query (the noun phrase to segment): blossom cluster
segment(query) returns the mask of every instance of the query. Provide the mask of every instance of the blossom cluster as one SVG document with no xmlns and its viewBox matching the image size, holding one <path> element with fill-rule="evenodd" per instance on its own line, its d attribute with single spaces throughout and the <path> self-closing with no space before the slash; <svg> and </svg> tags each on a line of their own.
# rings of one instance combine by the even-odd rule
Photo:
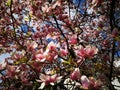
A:
<svg viewBox="0 0 120 90">
<path fill-rule="evenodd" d="M 117 53 L 120 46 L 120 36 L 119 25 L 115 25 L 114 18 L 113 12 L 118 11 L 120 2 L 112 0 L 1 0 L 0 3 L 0 54 L 9 54 L 9 56 L 5 58 L 4 63 L 0 64 L 0 88 L 7 90 L 35 90 L 40 89 L 44 90 L 48 89 L 55 90 L 114 90 L 114 85 L 112 85 L 112 81 L 115 78 L 119 78 L 118 74 L 120 73 L 119 67 L 114 67 L 114 61 L 120 57 L 115 57 L 116 52 Z"/>
</svg>

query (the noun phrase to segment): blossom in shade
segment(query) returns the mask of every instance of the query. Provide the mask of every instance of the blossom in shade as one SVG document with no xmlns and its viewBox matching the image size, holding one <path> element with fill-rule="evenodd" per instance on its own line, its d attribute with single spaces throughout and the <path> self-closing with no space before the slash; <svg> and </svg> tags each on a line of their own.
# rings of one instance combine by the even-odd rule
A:
<svg viewBox="0 0 120 90">
<path fill-rule="evenodd" d="M 81 78 L 82 87 L 85 89 L 88 89 L 90 85 L 90 82 L 88 78 L 84 75 L 82 75 Z"/>
<path fill-rule="evenodd" d="M 75 68 L 75 70 L 71 73 L 70 78 L 73 80 L 79 80 L 80 78 L 80 72 L 79 68 Z"/>
<path fill-rule="evenodd" d="M 89 78 L 90 84 L 90 88 L 95 89 L 93 90 L 98 90 L 101 86 L 102 84 L 100 80 L 96 80 L 95 78 L 91 77 Z"/>
</svg>

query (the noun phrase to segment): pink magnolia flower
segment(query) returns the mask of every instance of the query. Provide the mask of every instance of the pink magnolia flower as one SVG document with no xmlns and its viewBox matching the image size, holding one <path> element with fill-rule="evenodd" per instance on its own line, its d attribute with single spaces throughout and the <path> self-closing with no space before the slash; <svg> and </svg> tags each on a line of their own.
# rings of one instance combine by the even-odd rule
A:
<svg viewBox="0 0 120 90">
<path fill-rule="evenodd" d="M 84 48 L 84 47 L 81 46 L 79 51 L 77 53 L 80 57 L 85 58 L 86 56 L 86 52 Z"/>
<path fill-rule="evenodd" d="M 90 88 L 93 88 L 94 90 L 98 90 L 102 84 L 101 83 L 101 82 L 97 80 L 92 77 L 89 78 L 90 84 Z"/>
<path fill-rule="evenodd" d="M 42 50 L 40 51 L 37 53 L 36 53 L 34 57 L 35 57 L 36 61 L 44 62 L 46 59 L 44 54 Z"/>
<path fill-rule="evenodd" d="M 96 47 L 88 45 L 88 47 L 87 45 L 85 49 L 87 57 L 92 58 L 96 53 L 97 55 L 98 49 Z"/>
<path fill-rule="evenodd" d="M 86 90 L 86 89 L 90 89 L 91 88 L 92 90 L 95 89 L 93 90 L 98 90 L 102 84 L 101 83 L 101 82 L 97 80 L 92 77 L 89 78 L 89 79 L 84 75 L 82 76 L 81 77 L 82 88 L 84 88 Z"/>
<path fill-rule="evenodd" d="M 46 59 L 44 55 L 42 54 L 44 53 L 40 53 L 35 55 L 36 61 L 44 62 Z"/>
<path fill-rule="evenodd" d="M 6 73 L 9 78 L 14 78 L 15 76 L 19 71 L 19 69 L 17 67 L 13 66 L 7 66 L 7 70 Z"/>
<path fill-rule="evenodd" d="M 36 47 L 37 49 L 38 44 L 34 41 L 30 42 L 29 40 L 26 44 L 27 48 L 27 50 L 31 50 L 30 51 L 35 49 Z"/>
<path fill-rule="evenodd" d="M 37 61 L 44 62 L 45 60 L 50 61 L 52 61 L 57 58 L 58 54 L 57 56 L 57 48 L 59 44 L 57 44 L 51 41 L 48 45 L 45 51 L 44 52 L 42 51 L 35 55 L 36 62 Z"/>
<path fill-rule="evenodd" d="M 81 80 L 82 86 L 84 89 L 88 89 L 90 85 L 90 82 L 88 78 L 84 75 L 82 77 L 81 75 Z"/>
<path fill-rule="evenodd" d="M 62 56 L 66 56 L 68 54 L 68 50 L 64 49 L 61 49 L 60 47 L 60 55 Z"/>
<path fill-rule="evenodd" d="M 13 57 L 15 60 L 19 60 L 25 56 L 25 51 L 23 50 L 20 52 L 18 52 L 14 53 Z"/>
<path fill-rule="evenodd" d="M 81 47 L 77 54 L 82 58 L 92 58 L 96 53 L 97 55 L 98 50 L 95 46 L 91 46 L 89 45 L 85 47 L 85 48 L 81 46 Z"/>
<path fill-rule="evenodd" d="M 33 68 L 38 72 L 41 72 L 42 64 L 40 62 L 34 61 L 32 64 Z"/>
<path fill-rule="evenodd" d="M 70 44 L 77 44 L 77 38 L 71 38 L 69 41 Z"/>
<path fill-rule="evenodd" d="M 21 77 L 21 82 L 25 84 L 29 83 L 28 82 L 28 78 L 27 80 L 28 74 L 25 72 L 21 72 L 20 79 Z"/>
<path fill-rule="evenodd" d="M 52 51 L 56 51 L 57 46 L 59 48 L 60 47 L 58 42 L 58 44 L 57 44 L 52 41 L 48 44 L 47 49 L 48 49 Z"/>
<path fill-rule="evenodd" d="M 79 80 L 81 75 L 80 72 L 79 68 L 75 68 L 75 70 L 71 73 L 70 78 L 73 80 Z"/>
<path fill-rule="evenodd" d="M 46 85 L 52 85 L 53 87 L 53 85 L 61 80 L 62 76 L 59 76 L 58 78 L 57 74 L 53 75 L 52 76 L 48 75 L 41 74 L 39 78 L 41 79 L 36 81 L 41 82 L 42 82 L 40 87 L 39 88 L 39 89 L 43 89 L 45 86 Z"/>
<path fill-rule="evenodd" d="M 58 56 L 54 51 L 50 52 L 46 55 L 46 60 L 50 62 L 55 60 Z"/>
<path fill-rule="evenodd" d="M 51 61 L 50 62 L 54 60 L 58 57 L 56 50 L 56 47 L 52 46 L 49 47 L 48 46 L 46 50 L 43 54 L 47 61 Z"/>
<path fill-rule="evenodd" d="M 70 38 L 69 41 L 69 43 L 75 45 L 73 44 L 77 44 L 78 40 L 77 42 L 77 35 L 72 35 L 67 38 Z"/>
</svg>

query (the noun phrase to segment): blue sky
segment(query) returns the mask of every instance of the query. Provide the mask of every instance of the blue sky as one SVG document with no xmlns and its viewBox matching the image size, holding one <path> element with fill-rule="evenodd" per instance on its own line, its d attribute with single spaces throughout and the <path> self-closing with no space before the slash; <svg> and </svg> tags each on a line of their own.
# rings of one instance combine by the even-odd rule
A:
<svg viewBox="0 0 120 90">
<path fill-rule="evenodd" d="M 0 57 L 0 63 L 3 63 L 5 59 L 5 58 L 11 56 L 7 53 L 5 54 L 1 54 Z"/>
</svg>

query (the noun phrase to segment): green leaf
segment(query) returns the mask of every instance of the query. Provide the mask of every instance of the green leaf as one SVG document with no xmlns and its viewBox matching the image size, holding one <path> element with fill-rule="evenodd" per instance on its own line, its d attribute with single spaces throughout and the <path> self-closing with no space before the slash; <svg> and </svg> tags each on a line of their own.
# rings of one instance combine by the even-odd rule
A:
<svg viewBox="0 0 120 90">
<path fill-rule="evenodd" d="M 19 59 L 19 60 L 13 63 L 16 65 L 23 63 L 26 63 L 27 59 L 27 57 L 23 57 Z"/>
<path fill-rule="evenodd" d="M 70 56 L 68 60 L 69 63 L 73 62 L 72 61 L 72 56 Z"/>
<path fill-rule="evenodd" d="M 26 21 L 29 21 L 29 18 L 27 17 L 23 19 Z"/>
<path fill-rule="evenodd" d="M 11 6 L 12 0 L 7 0 L 6 5 L 10 7 Z"/>
<path fill-rule="evenodd" d="M 115 38 L 116 41 L 120 40 L 120 36 L 118 36 L 116 37 Z"/>
</svg>

